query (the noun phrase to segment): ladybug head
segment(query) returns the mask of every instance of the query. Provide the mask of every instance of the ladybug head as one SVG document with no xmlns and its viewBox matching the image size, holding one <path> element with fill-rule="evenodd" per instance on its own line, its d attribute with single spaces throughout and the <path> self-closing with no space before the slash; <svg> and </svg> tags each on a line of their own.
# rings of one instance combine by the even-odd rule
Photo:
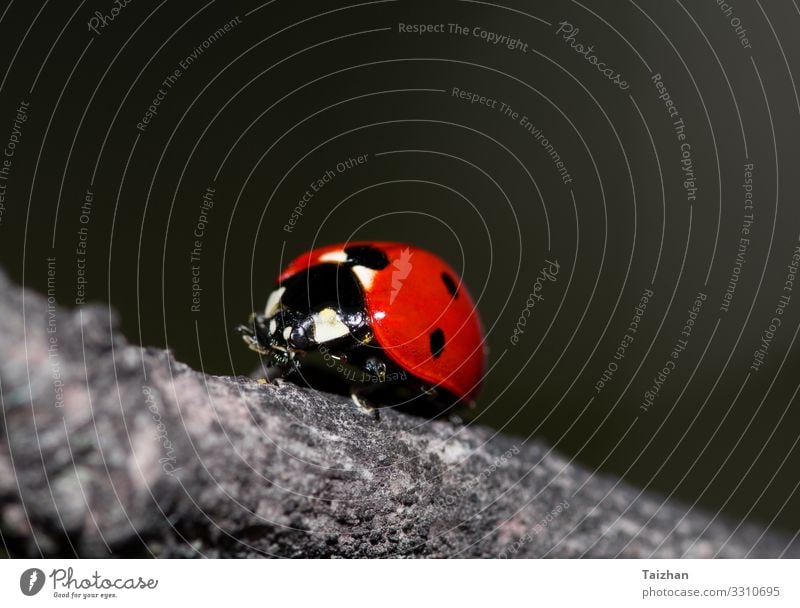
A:
<svg viewBox="0 0 800 608">
<path fill-rule="evenodd" d="M 270 365 L 286 366 L 293 360 L 295 355 L 317 350 L 322 346 L 332 350 L 345 351 L 364 343 L 371 335 L 362 292 L 352 268 L 344 264 L 332 263 L 321 263 L 284 279 L 270 295 L 263 314 L 252 314 L 250 326 L 239 326 L 239 331 L 250 348 L 271 358 Z"/>
</svg>

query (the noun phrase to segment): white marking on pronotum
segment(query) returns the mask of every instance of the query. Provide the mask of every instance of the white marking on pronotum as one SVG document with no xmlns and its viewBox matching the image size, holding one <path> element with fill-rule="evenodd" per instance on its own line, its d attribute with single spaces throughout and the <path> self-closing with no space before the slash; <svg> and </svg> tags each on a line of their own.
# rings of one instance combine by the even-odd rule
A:
<svg viewBox="0 0 800 608">
<path fill-rule="evenodd" d="M 284 340 L 289 340 L 290 337 L 292 332 L 292 328 L 293 327 L 289 326 L 284 328 L 283 332 L 283 336 Z"/>
<path fill-rule="evenodd" d="M 352 270 L 359 280 L 362 286 L 366 290 L 371 289 L 377 271 L 360 265 L 352 266 Z"/>
<path fill-rule="evenodd" d="M 343 263 L 347 261 L 348 257 L 344 250 L 341 250 L 329 252 L 324 254 L 319 257 L 319 261 L 324 262 L 338 262 Z"/>
<path fill-rule="evenodd" d="M 339 338 L 343 337 L 349 334 L 349 329 L 341 320 L 333 308 L 326 308 L 319 312 L 314 314 L 312 318 L 314 323 L 314 338 L 317 343 L 324 343 Z"/>
<path fill-rule="evenodd" d="M 275 319 L 271 319 L 269 325 L 269 333 L 271 334 L 275 334 L 277 329 L 277 323 Z"/>
<path fill-rule="evenodd" d="M 285 287 L 281 287 L 270 293 L 267 301 L 264 314 L 266 317 L 270 317 L 274 315 L 277 311 L 279 307 L 282 296 L 286 289 Z"/>
</svg>

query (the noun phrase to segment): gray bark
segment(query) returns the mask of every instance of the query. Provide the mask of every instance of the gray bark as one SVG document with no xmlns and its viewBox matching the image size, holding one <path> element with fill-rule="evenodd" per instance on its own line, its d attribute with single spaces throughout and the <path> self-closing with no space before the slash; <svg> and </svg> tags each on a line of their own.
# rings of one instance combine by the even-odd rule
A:
<svg viewBox="0 0 800 608">
<path fill-rule="evenodd" d="M 445 421 L 427 421 L 394 411 L 382 411 L 378 421 L 362 413 L 349 400 L 282 382 L 263 385 L 250 378 L 204 375 L 175 360 L 166 351 L 129 345 L 114 328 L 114 318 L 104 306 L 49 311 L 46 298 L 12 285 L 0 272 L 0 392 L 3 414 L 0 430 L 0 523 L 4 542 L 13 556 L 81 556 L 132 555 L 153 556 L 422 557 L 561 557 L 800 556 L 800 547 L 779 534 L 748 523 L 730 522 L 638 490 L 610 476 L 595 474 L 568 460 L 543 443 L 500 436 L 488 428 Z"/>
</svg>

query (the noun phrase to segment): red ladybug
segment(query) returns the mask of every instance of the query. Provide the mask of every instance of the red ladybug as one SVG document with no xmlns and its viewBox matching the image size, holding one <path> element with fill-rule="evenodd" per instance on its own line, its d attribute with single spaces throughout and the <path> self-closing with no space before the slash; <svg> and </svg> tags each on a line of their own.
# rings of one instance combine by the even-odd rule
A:
<svg viewBox="0 0 800 608">
<path fill-rule="evenodd" d="M 482 324 L 472 299 L 456 273 L 438 256 L 411 245 L 389 242 L 352 242 L 316 248 L 295 258 L 279 276 L 276 289 L 269 295 L 264 312 L 251 314 L 250 323 L 237 328 L 250 348 L 267 357 L 266 366 L 276 368 L 281 375 L 298 374 L 309 384 L 322 388 L 347 389 L 357 404 L 368 409 L 370 404 L 417 406 L 422 402 L 425 411 L 432 412 L 454 404 L 474 405 L 486 367 L 486 348 Z"/>
</svg>

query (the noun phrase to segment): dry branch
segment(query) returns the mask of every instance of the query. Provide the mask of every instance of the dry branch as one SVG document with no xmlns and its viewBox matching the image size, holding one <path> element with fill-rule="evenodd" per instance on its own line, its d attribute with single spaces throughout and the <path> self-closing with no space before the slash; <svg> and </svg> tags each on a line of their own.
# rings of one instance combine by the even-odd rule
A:
<svg viewBox="0 0 800 608">
<path fill-rule="evenodd" d="M 114 328 L 114 318 L 105 307 L 91 306 L 78 310 L 51 309 L 43 296 L 14 287 L 0 272 L 0 392 L 3 414 L 0 430 L 0 526 L 11 555 L 291 556 L 317 557 L 454 556 L 562 557 L 583 556 L 669 557 L 688 556 L 800 556 L 800 548 L 778 534 L 750 524 L 734 524 L 639 491 L 615 479 L 586 471 L 541 443 L 496 436 L 490 429 L 444 421 L 430 422 L 388 410 L 376 421 L 357 410 L 349 400 L 284 383 L 262 385 L 251 379 L 203 375 L 174 360 L 167 351 L 130 346 Z"/>
</svg>

